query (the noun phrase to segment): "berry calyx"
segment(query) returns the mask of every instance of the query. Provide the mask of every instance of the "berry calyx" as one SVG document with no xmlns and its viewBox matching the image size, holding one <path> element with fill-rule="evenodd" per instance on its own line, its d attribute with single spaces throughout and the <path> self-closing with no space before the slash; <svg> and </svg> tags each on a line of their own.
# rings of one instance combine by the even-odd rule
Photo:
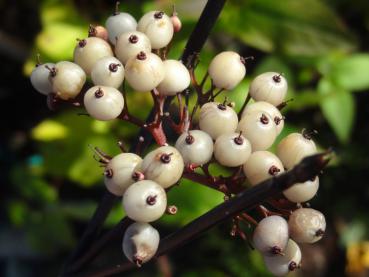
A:
<svg viewBox="0 0 369 277">
<path fill-rule="evenodd" d="M 244 139 L 242 137 L 242 130 L 239 134 L 239 136 L 238 136 L 233 139 L 236 144 L 238 145 L 242 145 L 244 143 Z"/>
<path fill-rule="evenodd" d="M 120 65 L 121 67 L 121 64 L 115 63 L 111 63 L 108 68 L 110 68 L 108 69 L 112 72 L 117 72 L 119 67 Z"/>
<path fill-rule="evenodd" d="M 154 15 L 155 20 L 156 19 L 160 19 L 163 18 L 164 12 L 160 11 L 158 13 L 157 11 Z"/>
<path fill-rule="evenodd" d="M 267 124 L 269 123 L 269 120 L 267 116 L 263 113 L 260 118 L 260 122 L 266 125 Z"/>
<path fill-rule="evenodd" d="M 137 35 L 131 35 L 128 40 L 129 40 L 130 43 L 135 44 L 137 43 L 139 39 Z"/>
<path fill-rule="evenodd" d="M 185 139 L 186 144 L 190 145 L 194 143 L 195 139 L 191 134 L 188 134 Z"/>
<path fill-rule="evenodd" d="M 156 204 L 156 201 L 157 195 L 151 195 L 146 198 L 146 202 L 147 204 L 152 206 Z"/>
<path fill-rule="evenodd" d="M 94 94 L 96 98 L 100 98 L 104 96 L 104 93 L 102 89 L 100 88 L 98 88 L 95 92 Z"/>
<path fill-rule="evenodd" d="M 171 160 L 171 156 L 174 154 L 172 153 L 170 153 L 168 154 L 165 153 L 160 156 L 160 160 L 161 162 L 167 164 L 168 162 L 169 164 Z"/>
<path fill-rule="evenodd" d="M 273 165 L 269 168 L 268 173 L 273 176 L 277 175 L 281 170 L 277 167 L 278 166 Z"/>
</svg>

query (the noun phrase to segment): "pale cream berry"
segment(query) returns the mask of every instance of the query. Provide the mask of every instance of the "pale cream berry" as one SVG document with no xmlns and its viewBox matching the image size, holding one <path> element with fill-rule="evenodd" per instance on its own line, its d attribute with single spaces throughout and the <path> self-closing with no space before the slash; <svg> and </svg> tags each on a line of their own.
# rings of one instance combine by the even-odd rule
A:
<svg viewBox="0 0 369 277">
<path fill-rule="evenodd" d="M 297 183 L 292 186 L 286 190 L 283 191 L 284 196 L 290 201 L 296 203 L 302 203 L 311 200 L 316 194 L 319 188 L 319 178 L 315 176 L 314 180 L 309 180 L 303 183 Z"/>
<path fill-rule="evenodd" d="M 200 129 L 204 131 L 210 135 L 214 140 L 222 134 L 231 133 L 235 132 L 237 127 L 238 121 L 237 113 L 232 108 L 227 105 L 214 102 L 208 102 L 202 106 L 200 110 L 199 125 Z"/>
<path fill-rule="evenodd" d="M 278 255 L 270 257 L 271 256 L 264 256 L 264 261 L 266 266 L 271 273 L 276 276 L 286 276 L 289 272 L 294 271 L 300 267 L 301 263 L 302 253 L 301 255 L 301 250 L 297 243 L 290 239 L 289 239 L 286 247 L 282 255 Z"/>
<path fill-rule="evenodd" d="M 120 61 L 114 57 L 105 57 L 98 60 L 92 68 L 91 74 L 91 78 L 95 86 L 96 85 L 107 86 L 111 87 L 118 88 L 122 85 L 124 78 L 124 67 Z"/>
<path fill-rule="evenodd" d="M 241 118 L 245 117 L 245 115 L 253 112 L 254 111 L 260 111 L 265 112 L 270 115 L 276 126 L 278 136 L 283 129 L 284 125 L 284 118 L 279 110 L 273 105 L 267 102 L 263 101 L 258 101 L 260 102 L 255 102 L 251 104 L 247 105 L 242 114 Z"/>
<path fill-rule="evenodd" d="M 163 63 L 161 59 L 157 55 L 150 53 L 141 52 L 135 56 L 129 59 L 126 64 L 125 73 L 125 77 L 130 86 L 137 91 L 143 92 L 152 90 L 158 86 L 165 76 L 165 71 Z"/>
<path fill-rule="evenodd" d="M 245 76 L 246 72 L 245 61 L 238 53 L 231 51 L 226 51 L 220 53 L 214 57 L 209 66 L 208 72 L 215 86 L 220 89 L 231 90 L 239 84 Z"/>
<path fill-rule="evenodd" d="M 150 152 L 144 157 L 141 169 L 144 174 L 146 179 L 152 180 L 156 182 L 164 188 L 168 188 L 178 182 L 182 175 L 184 167 L 184 162 L 182 157 L 180 153 L 176 148 L 169 146 L 162 146 Z"/>
<path fill-rule="evenodd" d="M 251 185 L 256 185 L 268 179 L 278 175 L 284 172 L 284 169 L 282 163 L 277 156 L 272 153 L 268 151 L 254 151 L 250 156 L 246 162 L 243 167 L 243 171 Z"/>
<path fill-rule="evenodd" d="M 64 100 L 72 99 L 76 97 L 80 92 L 86 80 L 86 75 L 80 66 L 74 63 L 67 61 L 61 61 L 56 64 L 55 67 L 50 68 L 50 79 L 52 84 L 52 88 L 53 92 L 57 94 L 58 97 Z"/>
<path fill-rule="evenodd" d="M 251 152 L 251 145 L 249 141 L 241 134 L 237 133 L 227 133 L 229 134 L 224 134 L 218 137 L 215 142 L 214 147 L 214 154 L 215 158 L 221 165 L 229 167 L 235 167 L 240 166 L 246 162 L 250 156 Z"/>
<path fill-rule="evenodd" d="M 303 131 L 302 134 L 298 133 L 292 133 L 287 136 L 281 140 L 277 147 L 277 155 L 282 162 L 285 168 L 290 169 L 302 160 L 304 157 L 315 154 L 317 153 L 317 149 L 315 144 L 310 135 Z"/>
<path fill-rule="evenodd" d="M 275 72 L 267 72 L 257 76 L 251 83 L 249 89 L 250 96 L 256 101 L 264 101 L 269 103 L 275 106 L 277 106 L 283 102 L 287 93 L 288 87 L 286 79 L 280 74 Z"/>
<path fill-rule="evenodd" d="M 84 97 L 84 105 L 89 115 L 96 119 L 104 121 L 111 120 L 117 118 L 121 113 L 124 107 L 124 99 L 120 91 L 112 87 L 98 86 L 94 86 L 89 89 L 86 93 Z"/>
<path fill-rule="evenodd" d="M 84 70 L 87 75 L 90 75 L 92 69 L 95 63 L 100 59 L 104 57 L 113 57 L 113 52 L 109 44 L 104 40 L 100 38 L 96 37 L 89 37 L 79 41 L 75 47 L 73 56 L 74 58 L 74 62 L 78 64 Z"/>
<path fill-rule="evenodd" d="M 273 144 L 277 136 L 277 128 L 273 120 L 269 114 L 265 112 L 256 110 L 245 115 L 238 124 L 237 131 L 242 131 L 243 136 L 244 136 L 250 141 L 253 151 L 266 150 Z"/>
<path fill-rule="evenodd" d="M 309 208 L 301 208 L 294 211 L 290 216 L 288 222 L 289 230 L 291 238 L 298 243 L 313 243 L 319 240 L 323 237 L 326 227 L 326 223 L 324 215 L 320 212 L 316 210 Z"/>
<path fill-rule="evenodd" d="M 139 170 L 142 160 L 139 156 L 133 153 L 122 153 L 113 157 L 105 167 L 104 178 L 104 182 L 108 190 L 113 194 L 117 196 L 122 196 L 126 189 L 132 184 L 137 181 L 141 176 Z"/>
<path fill-rule="evenodd" d="M 200 130 L 192 130 L 187 133 L 183 133 L 177 140 L 175 146 L 181 154 L 184 162 L 186 164 L 202 165 L 210 161 L 212 157 L 213 151 L 213 141 L 211 137 L 205 132 Z"/>
<path fill-rule="evenodd" d="M 190 85 L 191 80 L 190 75 L 188 70 L 180 61 L 174 60 L 167 60 L 163 62 L 165 71 L 165 76 L 164 78 L 157 88 L 160 94 L 165 95 L 174 95 L 183 91 Z"/>
<path fill-rule="evenodd" d="M 108 41 L 108 32 L 106 28 L 102 26 L 99 25 L 97 26 L 90 25 L 89 27 L 88 36 L 91 37 L 97 37 L 102 39 L 106 41 Z"/>
<path fill-rule="evenodd" d="M 137 30 L 143 33 L 145 33 L 150 40 L 153 49 L 159 49 L 167 46 L 172 39 L 174 31 L 173 24 L 170 18 L 164 12 L 160 11 L 151 11 L 142 16 L 137 25 Z"/>
<path fill-rule="evenodd" d="M 136 31 L 132 31 L 121 34 L 118 38 L 115 48 L 115 53 L 118 59 L 124 64 L 126 64 L 129 58 L 134 57 L 142 51 L 146 53 L 151 53 L 151 43 L 148 37 L 143 33 Z"/>
<path fill-rule="evenodd" d="M 53 91 L 51 90 L 53 90 L 51 81 L 49 77 L 50 75 L 50 69 L 55 67 L 55 64 L 51 63 L 47 63 L 43 64 L 40 64 L 35 67 L 32 72 L 30 76 L 30 80 L 33 87 L 35 89 L 42 94 L 47 95 Z"/>
<path fill-rule="evenodd" d="M 130 225 L 125 232 L 123 237 L 122 248 L 125 255 L 130 261 L 138 266 L 149 261 L 156 253 L 159 245 L 160 240 L 160 236 L 158 231 L 149 224 L 137 222 Z"/>
<path fill-rule="evenodd" d="M 167 198 L 166 193 L 162 186 L 153 181 L 149 180 L 144 180 L 131 184 L 126 190 L 124 194 L 122 199 L 123 207 L 125 212 L 128 217 L 135 221 L 142 222 L 151 222 L 156 220 L 160 218 L 164 213 L 166 209 L 167 205 Z"/>
<path fill-rule="evenodd" d="M 260 221 L 254 231 L 253 236 L 253 241 L 254 247 L 258 250 L 265 256 L 273 256 L 283 254 L 288 242 L 289 237 L 288 224 L 284 217 L 274 215 L 266 217 Z"/>
<path fill-rule="evenodd" d="M 112 44 L 115 45 L 117 39 L 121 34 L 132 31 L 135 31 L 137 26 L 137 22 L 135 18 L 131 15 L 127 13 L 117 11 L 107 19 L 105 24 L 108 31 L 109 39 Z"/>
</svg>

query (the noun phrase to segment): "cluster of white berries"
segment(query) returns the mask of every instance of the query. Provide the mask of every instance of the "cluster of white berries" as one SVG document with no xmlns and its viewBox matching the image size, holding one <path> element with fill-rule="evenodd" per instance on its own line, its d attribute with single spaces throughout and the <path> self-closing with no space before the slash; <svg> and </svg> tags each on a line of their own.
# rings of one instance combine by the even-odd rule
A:
<svg viewBox="0 0 369 277">
<path fill-rule="evenodd" d="M 148 261 L 157 253 L 160 237 L 158 231 L 148 223 L 158 220 L 167 210 L 167 196 L 165 190 L 179 182 L 186 168 L 200 166 L 213 161 L 230 168 L 240 167 L 249 184 L 253 186 L 267 179 L 289 170 L 306 156 L 316 153 L 316 147 L 308 132 L 290 134 L 278 143 L 276 155 L 268 151 L 283 129 L 284 119 L 278 107 L 284 103 L 287 91 L 287 81 L 280 73 L 266 72 L 256 77 L 250 85 L 249 96 L 255 102 L 246 106 L 239 116 L 231 104 L 209 101 L 201 106 L 197 129 L 186 130 L 177 139 L 174 147 L 167 145 L 161 146 L 141 157 L 133 153 L 122 153 L 105 162 L 105 185 L 112 194 L 122 197 L 122 205 L 127 216 L 136 222 L 126 230 L 123 240 L 123 251 L 127 258 L 138 265 Z M 179 61 L 162 58 L 155 53 L 169 44 L 175 32 L 180 30 L 180 22 L 177 16 L 168 17 L 164 12 L 154 11 L 147 13 L 137 22 L 129 13 L 117 12 L 106 20 L 106 28 L 102 26 L 91 27 L 88 37 L 78 41 L 74 51 L 74 62 L 63 61 L 56 63 L 39 64 L 31 74 L 31 82 L 35 89 L 46 95 L 52 93 L 59 99 L 70 101 L 82 94 L 84 106 L 90 116 L 98 120 L 113 120 L 123 113 L 125 100 L 119 89 L 125 79 L 134 91 L 145 92 L 155 89 L 160 97 L 173 96 L 186 90 L 191 83 L 190 71 Z M 267 267 L 274 275 L 281 276 L 300 266 L 301 252 L 297 243 L 312 243 L 321 238 L 325 228 L 324 216 L 320 212 L 307 208 L 299 208 L 289 216 L 288 223 L 282 216 L 269 216 L 260 221 L 255 230 L 253 240 L 256 249 L 262 253 Z M 215 55 L 207 70 L 214 87 L 223 90 L 231 90 L 241 82 L 246 74 L 245 59 L 235 52 L 228 51 Z M 319 186 L 319 178 L 295 185 L 282 192 L 288 200 L 295 203 L 303 203 L 315 196 Z M 87 77 L 91 78 L 93 86 L 81 93 Z"/>
</svg>

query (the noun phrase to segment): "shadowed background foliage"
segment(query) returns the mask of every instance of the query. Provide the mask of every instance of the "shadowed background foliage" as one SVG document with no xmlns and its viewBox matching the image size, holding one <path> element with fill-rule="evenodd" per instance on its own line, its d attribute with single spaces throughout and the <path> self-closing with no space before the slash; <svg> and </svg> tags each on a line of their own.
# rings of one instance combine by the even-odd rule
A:
<svg viewBox="0 0 369 277">
<path fill-rule="evenodd" d="M 248 62 L 246 79 L 233 91 L 227 93 L 228 98 L 236 103 L 236 109 L 240 108 L 245 97 L 250 80 L 259 73 L 266 71 L 281 71 L 289 81 L 289 97 L 294 99 L 284 111 L 287 125 L 280 137 L 303 128 L 314 129 L 320 132 L 315 139 L 321 149 L 333 148 L 337 155 L 322 177 L 318 196 L 311 201 L 312 206 L 322 211 L 329 221 L 326 237 L 317 244 L 303 247 L 303 269 L 295 276 L 368 276 L 369 260 L 369 220 L 368 215 L 369 189 L 369 148 L 367 144 L 369 137 L 369 93 L 369 2 L 364 0 L 298 0 L 234 0 L 227 3 L 211 36 L 201 54 L 197 74 L 202 77 L 213 55 L 224 50 L 234 50 L 245 56 L 254 56 L 256 60 Z M 114 8 L 114 1 L 81 0 L 69 1 L 46 0 L 38 1 L 9 1 L 0 1 L 0 99 L 1 103 L 0 146 L 1 221 L 0 230 L 0 276 L 55 276 L 83 231 L 105 189 L 102 183 L 102 171 L 87 144 L 96 146 L 113 155 L 120 152 L 115 142 L 122 137 L 128 146 L 137 133 L 137 127 L 121 122 L 99 122 L 85 116 L 78 116 L 82 109 L 63 109 L 53 112 L 47 110 L 45 98 L 31 87 L 28 77 L 36 61 L 36 53 L 40 53 L 43 61 L 71 60 L 76 38 L 86 37 L 89 22 L 103 24 Z M 130 276 L 268 276 L 259 254 L 250 250 L 246 242 L 229 237 L 230 222 L 210 231 L 204 236 L 136 272 L 130 272 Z M 221 194 L 190 182 L 184 181 L 169 193 L 169 203 L 177 205 L 180 210 L 176 216 L 165 216 L 154 224 L 163 236 L 185 224 L 224 200 Z M 194 0 L 174 0 L 184 27 L 176 37 L 169 57 L 178 58 L 205 2 Z M 144 12 L 154 9 L 162 9 L 170 13 L 172 1 L 159 0 L 155 1 L 122 1 L 121 9 L 130 12 L 138 19 Z M 128 98 L 131 112 L 144 120 L 152 104 L 149 95 L 130 92 Z M 124 260 L 119 240 L 106 246 L 105 252 L 96 259 L 90 269 Z M 106 221 L 105 228 L 109 229 L 123 217 L 121 209 L 118 204 Z"/>
</svg>

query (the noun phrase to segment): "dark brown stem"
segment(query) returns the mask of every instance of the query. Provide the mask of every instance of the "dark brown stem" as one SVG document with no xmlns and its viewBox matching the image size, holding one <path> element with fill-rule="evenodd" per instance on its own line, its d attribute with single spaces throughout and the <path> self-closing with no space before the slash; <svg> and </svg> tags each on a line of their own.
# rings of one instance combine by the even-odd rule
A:
<svg viewBox="0 0 369 277">
<path fill-rule="evenodd" d="M 241 119 L 242 114 L 245 108 L 251 99 L 250 93 L 249 92 L 239 112 L 238 113 L 238 118 Z"/>
</svg>

